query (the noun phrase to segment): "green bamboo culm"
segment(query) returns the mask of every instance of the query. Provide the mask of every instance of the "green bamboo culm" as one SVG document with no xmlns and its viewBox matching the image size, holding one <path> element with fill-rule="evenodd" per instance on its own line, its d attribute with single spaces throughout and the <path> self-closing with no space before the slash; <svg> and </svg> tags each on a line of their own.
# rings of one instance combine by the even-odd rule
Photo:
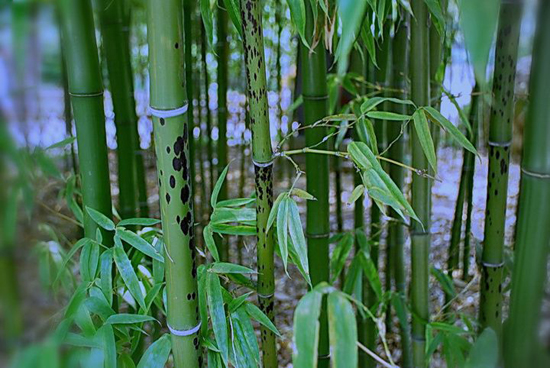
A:
<svg viewBox="0 0 550 368">
<path fill-rule="evenodd" d="M 313 154 L 306 154 L 306 173 L 307 191 L 317 199 L 313 201 L 307 201 L 306 231 L 309 263 L 312 285 L 329 281 L 329 239 L 330 231 L 329 214 L 329 159 L 327 155 Z M 303 57 L 302 64 L 302 90 L 305 126 L 312 125 L 326 116 L 328 108 L 328 91 L 326 75 L 326 54 L 323 43 L 319 42 L 312 52 L 305 44 L 301 43 L 300 46 Z M 328 322 L 325 305 L 321 309 L 318 354 L 319 367 L 328 367 L 330 354 L 329 347 Z M 306 147 L 315 147 L 321 150 L 328 150 L 328 142 L 324 140 L 328 133 L 326 128 L 318 127 L 305 130 Z M 315 25 L 313 15 L 314 10 L 310 2 L 305 2 L 307 43 L 312 44 Z M 323 37 L 321 32 L 317 37 Z"/>
<path fill-rule="evenodd" d="M 172 350 L 174 357 L 174 365 L 178 368 L 199 367 L 201 361 L 197 332 L 190 333 L 200 325 L 197 305 L 197 275 L 195 258 L 193 206 L 192 195 L 193 190 L 190 179 L 189 142 L 186 111 L 187 99 L 184 79 L 183 18 L 181 0 L 166 0 L 160 7 L 156 0 L 148 0 L 147 5 L 147 17 L 151 106 L 159 182 L 160 208 L 166 254 L 165 270 L 167 309 L 167 322 L 172 334 Z"/>
<path fill-rule="evenodd" d="M 387 245 L 391 252 L 392 276 L 395 290 L 404 303 L 406 296 L 406 274 L 404 256 L 405 230 L 403 225 L 399 220 L 399 215 L 390 207 L 389 216 L 396 221 L 389 221 L 388 230 Z M 403 18 L 396 26 L 393 44 L 393 68 L 391 78 L 393 88 L 398 90 L 395 97 L 401 99 L 408 99 L 407 68 L 408 36 L 408 18 Z M 401 125 L 392 123 L 387 125 L 387 134 L 388 142 L 393 142 L 388 151 L 388 157 L 399 162 L 404 162 L 405 156 L 405 139 L 401 136 Z M 408 324 L 400 324 L 401 349 L 402 353 L 400 367 L 405 368 L 412 367 L 410 328 Z M 397 165 L 389 165 L 389 175 L 399 188 L 403 191 L 405 176 L 405 169 Z M 396 105 L 395 113 L 406 114 L 408 109 L 405 105 Z"/>
<path fill-rule="evenodd" d="M 499 19 L 499 27 L 497 35 L 494 78 L 492 92 L 492 105 L 489 126 L 489 160 L 487 196 L 483 249 L 482 254 L 482 277 L 480 291 L 480 307 L 479 312 L 480 332 L 487 327 L 492 328 L 500 338 L 502 331 L 502 285 L 504 254 L 504 244 L 508 181 L 512 135 L 515 79 L 522 8 L 522 1 L 502 1 Z"/>
<path fill-rule="evenodd" d="M 504 331 L 504 355 L 506 368 L 548 366 L 549 359 L 547 350 L 541 346 L 538 338 L 541 306 L 546 281 L 550 236 L 550 227 L 547 222 L 550 217 L 550 147 L 550 105 L 547 100 L 550 93 L 550 74 L 547 70 L 550 60 L 550 2 L 541 0 L 538 12 L 538 24 L 533 49 L 529 94 L 530 104 L 525 125 L 520 195 L 511 293 L 509 315 Z"/>
<path fill-rule="evenodd" d="M 204 90 L 204 95 L 206 111 L 206 133 L 203 137 L 207 140 L 206 145 L 206 149 L 209 172 L 209 192 L 212 192 L 214 185 L 213 147 L 211 134 L 212 128 L 212 116 L 210 108 L 210 102 L 209 91 L 210 81 L 207 63 L 207 51 L 206 32 L 201 16 L 201 56 Z"/>
<path fill-rule="evenodd" d="M 411 231 L 411 267 L 412 271 L 411 280 L 412 335 L 413 367 L 417 368 L 426 367 L 425 351 L 426 343 L 425 333 L 426 329 L 426 323 L 429 319 L 429 296 L 428 292 L 429 270 L 428 258 L 430 249 L 431 237 L 430 233 L 431 221 L 430 217 L 431 209 L 431 180 L 425 176 L 413 175 L 411 191 L 412 207 L 421 222 L 413 221 Z M 411 82 L 411 99 L 418 106 L 429 106 L 429 51 L 427 6 L 423 0 L 412 0 L 411 4 L 414 16 L 411 20 L 410 76 Z M 428 162 L 423 152 L 418 135 L 415 130 L 411 128 L 412 166 L 417 169 L 429 171 Z"/>
<path fill-rule="evenodd" d="M 194 90 L 193 57 L 192 53 L 193 41 L 193 16 L 195 0 L 183 0 L 184 32 L 184 40 L 186 92 L 189 99 L 188 110 L 187 116 L 188 120 L 187 126 L 188 128 L 189 149 L 191 185 L 195 188 L 195 147 L 193 131 L 194 129 Z"/>
<path fill-rule="evenodd" d="M 136 160 L 135 152 L 138 148 L 138 142 L 137 117 L 133 92 L 133 81 L 129 37 L 125 33 L 129 32 L 124 23 L 124 0 L 102 0 L 99 4 L 99 11 L 103 45 L 109 78 L 109 86 L 112 98 L 115 117 L 117 144 L 119 199 L 119 212 L 122 218 L 133 218 L 137 216 L 138 198 Z"/>
<path fill-rule="evenodd" d="M 463 166 L 463 173 L 465 177 L 465 196 L 466 214 L 465 225 L 464 242 L 462 258 L 462 280 L 467 281 L 469 277 L 471 246 L 471 234 L 473 203 L 473 195 L 475 168 L 475 155 L 471 152 L 463 148 L 463 155 L 464 159 Z M 479 135 L 479 127 L 481 119 L 481 114 L 483 110 L 483 100 L 482 96 L 475 96 L 480 93 L 479 88 L 476 83 L 473 90 L 474 95 L 470 112 L 471 131 L 469 140 L 476 149 Z"/>
<path fill-rule="evenodd" d="M 225 7 L 224 0 L 218 0 L 217 23 L 217 39 L 216 50 L 218 58 L 218 73 L 217 77 L 218 91 L 218 112 L 217 116 L 218 120 L 217 162 L 218 175 L 220 175 L 227 165 L 228 161 L 227 154 L 227 103 L 228 71 L 229 44 L 227 40 L 228 30 L 228 15 Z M 219 250 L 221 260 L 228 260 L 228 241 L 220 237 L 215 237 Z M 220 200 L 227 199 L 227 178 L 219 193 L 218 197 Z"/>
<path fill-rule="evenodd" d="M 255 169 L 257 240 L 258 293 L 260 309 L 274 322 L 274 293 L 275 289 L 274 272 L 274 245 L 273 230 L 266 232 L 268 219 L 273 203 L 273 155 L 271 143 L 268 109 L 266 74 L 263 43 L 261 2 L 257 0 L 240 0 L 245 63 L 247 82 L 247 94 L 249 103 L 250 123 L 250 128 L 252 132 L 252 157 Z M 273 332 L 261 325 L 261 347 L 263 368 L 277 368 L 276 338 Z"/>
<path fill-rule="evenodd" d="M 81 175 L 81 188 L 83 199 L 83 205 L 100 212 L 108 217 L 112 217 L 111 197 L 108 165 L 103 98 L 103 88 L 98 56 L 92 8 L 90 0 L 59 0 L 63 38 L 65 42 L 64 52 L 67 64 L 67 72 L 71 101 L 76 128 L 78 148 L 79 164 Z M 102 231 L 104 245 L 112 245 L 112 234 L 97 226 L 97 225 L 84 210 L 84 224 L 85 236 L 95 239 L 97 230 Z"/>
<path fill-rule="evenodd" d="M 451 236 L 448 255 L 447 266 L 447 273 L 452 278 L 453 271 L 459 268 L 460 248 L 460 244 L 464 219 L 464 208 L 466 204 L 466 219 L 463 256 L 463 274 L 468 275 L 469 257 L 469 234 L 471 226 L 472 201 L 473 181 L 475 165 L 475 155 L 464 149 L 463 152 L 463 161 L 460 180 L 453 221 L 451 227 Z M 478 135 L 480 116 L 480 105 L 481 101 L 479 84 L 478 86 L 477 82 L 472 90 L 469 117 L 469 121 L 471 125 L 471 130 L 469 133 L 469 140 L 475 146 L 477 146 Z M 451 302 L 451 295 L 446 295 L 446 305 Z"/>
</svg>

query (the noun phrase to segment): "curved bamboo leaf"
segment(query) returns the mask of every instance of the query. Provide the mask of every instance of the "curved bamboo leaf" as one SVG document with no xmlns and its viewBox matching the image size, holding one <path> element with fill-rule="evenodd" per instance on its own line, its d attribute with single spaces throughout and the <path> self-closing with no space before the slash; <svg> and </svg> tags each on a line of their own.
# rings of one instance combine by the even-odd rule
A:
<svg viewBox="0 0 550 368">
<path fill-rule="evenodd" d="M 302 297 L 298 304 L 294 313 L 294 332 L 293 341 L 294 345 L 293 358 L 293 364 L 295 367 L 310 368 L 317 367 L 319 336 L 319 328 L 320 330 L 319 318 L 323 294 L 316 290 L 312 290 Z"/>
<path fill-rule="evenodd" d="M 352 305 L 342 293 L 338 292 L 333 292 L 328 295 L 327 307 L 328 313 L 329 333 L 329 337 L 331 349 L 331 353 L 332 367 L 337 368 L 356 367 L 358 362 L 357 341 L 357 327 L 355 315 Z"/>
<path fill-rule="evenodd" d="M 390 112 L 378 111 L 371 111 L 366 114 L 367 117 L 374 119 L 386 120 L 391 121 L 409 121 L 411 118 L 411 116 L 407 115 Z"/>
<path fill-rule="evenodd" d="M 289 7 L 292 21 L 301 39 L 304 44 L 309 46 L 305 36 L 305 31 L 306 13 L 304 0 L 287 0 Z"/>
<path fill-rule="evenodd" d="M 341 20 L 342 31 L 336 53 L 336 57 L 338 61 L 338 74 L 343 75 L 347 72 L 348 56 L 354 43 L 360 32 L 361 27 L 367 7 L 367 1 L 343 0 L 337 0 L 338 14 Z"/>
<path fill-rule="evenodd" d="M 270 330 L 278 336 L 281 336 L 279 331 L 270 319 L 255 305 L 246 301 L 244 305 L 246 311 L 249 316 Z"/>
<path fill-rule="evenodd" d="M 498 339 L 496 333 L 490 328 L 486 328 L 477 339 L 471 349 L 470 354 L 466 363 L 466 368 L 493 368 L 497 367 L 499 354 L 498 351 Z"/>
<path fill-rule="evenodd" d="M 208 224 L 203 230 L 203 237 L 205 241 L 205 243 L 209 251 L 216 262 L 220 261 L 218 250 L 213 237 L 212 225 Z"/>
<path fill-rule="evenodd" d="M 280 203 L 278 207 L 277 222 L 277 234 L 278 244 L 285 271 L 287 271 L 288 253 L 288 225 L 289 201 L 291 201 L 290 197 L 285 197 Z"/>
<path fill-rule="evenodd" d="M 428 161 L 434 172 L 437 172 L 437 165 L 435 152 L 434 145 L 431 135 L 430 130 L 426 116 L 423 109 L 418 109 L 413 115 L 414 127 L 419 140 L 421 146 Z"/>
<path fill-rule="evenodd" d="M 291 244 L 294 248 L 297 255 L 299 257 L 300 263 L 307 274 L 309 274 L 309 268 L 307 252 L 307 247 L 299 212 L 296 202 L 290 199 L 287 203 L 288 207 L 289 223 L 288 222 L 290 237 L 292 241 Z"/>
<path fill-rule="evenodd" d="M 141 290 L 137 276 L 131 263 L 122 246 L 122 244 L 118 236 L 115 235 L 115 246 L 113 249 L 113 253 L 114 259 L 120 274 L 125 284 L 129 291 L 132 296 L 145 311 L 146 307 L 143 294 Z"/>
<path fill-rule="evenodd" d="M 217 207 L 218 197 L 220 191 L 222 187 L 226 177 L 229 167 L 229 163 L 224 169 L 220 175 L 212 191 L 211 200 L 211 204 L 212 208 L 216 208 Z"/>
<path fill-rule="evenodd" d="M 153 226 L 158 224 L 161 222 L 159 219 L 147 218 L 132 218 L 128 219 L 125 219 L 120 221 L 117 225 L 120 226 Z"/>
<path fill-rule="evenodd" d="M 116 314 L 109 317 L 105 322 L 107 324 L 131 324 L 142 323 L 152 321 L 156 321 L 156 319 L 150 316 L 137 314 L 126 314 L 122 313 L 120 314 Z"/>
<path fill-rule="evenodd" d="M 121 239 L 144 254 L 160 262 L 164 262 L 163 256 L 148 242 L 133 232 L 120 227 L 116 229 L 116 235 Z"/>
<path fill-rule="evenodd" d="M 226 9 L 232 21 L 232 22 L 242 40 L 242 22 L 239 1 L 237 0 L 223 0 Z"/>
<path fill-rule="evenodd" d="M 93 209 L 89 207 L 86 207 L 86 210 L 92 220 L 99 226 L 108 231 L 112 231 L 115 229 L 115 225 L 112 220 L 98 211 Z"/>
<path fill-rule="evenodd" d="M 353 237 L 350 233 L 346 233 L 340 240 L 337 244 L 333 252 L 330 260 L 331 278 L 331 284 L 337 279 L 341 272 L 344 266 L 353 245 Z"/>
<path fill-rule="evenodd" d="M 222 262 L 215 262 L 207 269 L 211 272 L 219 274 L 253 274 L 257 272 L 246 267 L 239 265 L 230 263 Z"/>
<path fill-rule="evenodd" d="M 476 155 L 479 155 L 476 149 L 470 141 L 461 133 L 459 129 L 455 126 L 438 111 L 432 107 L 424 107 L 424 110 L 428 112 L 428 114 L 434 122 L 438 123 L 441 127 L 451 135 L 454 140 L 462 146 L 462 147 Z"/>
<path fill-rule="evenodd" d="M 222 356 L 223 361 L 227 365 L 229 357 L 229 342 L 227 324 L 224 307 L 220 281 L 217 274 L 206 272 L 207 299 L 215 337 Z"/>
<path fill-rule="evenodd" d="M 138 364 L 137 368 L 163 368 L 168 360 L 170 354 L 171 348 L 171 339 L 169 334 L 165 334 L 152 344 L 148 348 L 143 355 L 139 363 Z"/>
</svg>

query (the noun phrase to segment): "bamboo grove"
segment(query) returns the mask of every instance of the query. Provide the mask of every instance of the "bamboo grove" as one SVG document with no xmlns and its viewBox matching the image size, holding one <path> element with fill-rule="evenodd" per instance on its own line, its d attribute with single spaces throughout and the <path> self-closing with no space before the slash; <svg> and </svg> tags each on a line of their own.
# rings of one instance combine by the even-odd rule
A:
<svg viewBox="0 0 550 368">
<path fill-rule="evenodd" d="M 550 1 L 538 0 L 209 0 L 22 0 L 0 6 L 0 17 L 10 31 L 14 88 L 10 102 L 0 104 L 0 289 L 0 364 L 12 367 L 285 367 L 310 368 L 541 367 L 550 365 L 550 349 L 542 326 L 549 321 L 542 306 L 548 304 L 547 272 L 550 235 L 550 109 L 547 99 L 550 94 Z M 41 95 L 56 95 L 50 115 L 60 114 L 64 139 L 51 144 L 32 144 Z M 33 72 L 37 41 L 56 35 L 55 63 L 44 57 L 44 72 Z M 56 311 L 38 324 L 40 306 L 28 305 L 28 293 L 50 296 Z M 36 260 L 40 291 L 23 278 L 22 265 Z M 32 96 L 32 73 L 56 86 Z M 56 31 L 40 35 L 38 28 L 50 19 Z"/>
</svg>

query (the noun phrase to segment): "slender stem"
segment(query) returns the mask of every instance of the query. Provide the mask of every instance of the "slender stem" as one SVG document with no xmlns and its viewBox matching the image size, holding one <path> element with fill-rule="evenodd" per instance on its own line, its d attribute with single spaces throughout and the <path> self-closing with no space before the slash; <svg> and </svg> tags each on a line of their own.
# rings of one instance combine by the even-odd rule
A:
<svg viewBox="0 0 550 368">
<path fill-rule="evenodd" d="M 328 156 L 317 152 L 328 150 L 328 142 L 325 138 L 328 132 L 325 127 L 316 126 L 316 127 L 305 131 L 306 147 L 314 146 L 319 148 L 307 150 L 310 154 L 306 155 L 306 175 L 307 191 L 315 197 L 317 201 L 307 201 L 306 232 L 311 279 L 313 287 L 321 282 L 329 282 L 329 237 L 330 233 L 329 214 L 329 167 Z M 313 50 L 309 50 L 307 46 L 302 43 L 300 46 L 303 57 L 302 64 L 302 78 L 304 117 L 304 126 L 310 126 L 326 116 L 328 111 L 328 88 L 326 78 L 326 53 L 323 42 L 319 42 Z M 318 354 L 319 358 L 319 367 L 329 367 L 329 351 L 328 324 L 326 305 L 323 305 L 321 310 Z M 308 42 L 312 44 L 313 33 L 315 28 L 312 4 L 306 1 L 306 34 L 311 35 Z M 318 37 L 323 37 L 321 33 Z"/>
<path fill-rule="evenodd" d="M 482 257 L 482 277 L 480 291 L 480 307 L 479 312 L 480 332 L 487 327 L 492 328 L 501 339 L 502 332 L 502 287 L 504 252 L 504 242 L 510 156 L 510 150 L 512 135 L 515 79 L 522 9 L 522 1 L 503 1 L 501 7 L 499 18 L 499 25 L 496 48 L 492 106 L 489 124 L 489 160 L 487 194 L 485 224 Z"/>
<path fill-rule="evenodd" d="M 533 49 L 530 83 L 530 103 L 524 131 L 524 145 L 518 218 L 509 313 L 504 336 L 504 355 L 506 368 L 519 367 L 542 367 L 548 365 L 548 351 L 540 345 L 539 335 L 540 327 L 541 305 L 547 279 L 547 270 L 550 236 L 550 227 L 547 222 L 550 217 L 550 147 L 550 126 L 549 122 L 550 106 L 548 99 L 550 92 L 550 75 L 547 71 L 550 60 L 550 2 L 542 1 L 539 6 L 537 28 Z"/>
<path fill-rule="evenodd" d="M 425 334 L 426 328 L 426 323 L 429 319 L 429 295 L 428 290 L 429 268 L 428 256 L 430 250 L 431 236 L 430 232 L 431 224 L 430 214 L 431 210 L 431 180 L 420 176 L 413 176 L 411 191 L 412 206 L 421 222 L 414 221 L 412 225 L 411 238 L 411 264 L 412 268 L 411 289 L 412 325 L 412 337 L 413 367 L 420 368 L 426 366 L 425 351 L 426 338 Z M 411 82 L 411 99 L 418 106 L 429 106 L 429 63 L 428 12 L 424 0 L 412 0 L 411 5 L 415 17 L 411 19 L 411 51 L 410 60 Z M 421 146 L 419 138 L 415 130 L 411 128 L 412 158 L 412 166 L 426 171 L 430 168 Z"/>
<path fill-rule="evenodd" d="M 196 162 L 195 157 L 195 143 L 193 131 L 194 131 L 194 81 L 193 58 L 192 52 L 193 42 L 193 32 L 195 28 L 193 25 L 193 20 L 194 4 L 197 3 L 193 0 L 183 0 L 184 43 L 185 63 L 185 79 L 186 91 L 188 99 L 187 123 L 189 147 L 190 173 L 190 181 L 193 188 L 196 188 L 195 175 L 196 168 L 195 167 Z M 194 217 L 196 219 L 196 210 L 194 205 Z M 191 200 L 196 203 L 194 195 Z"/>
<path fill-rule="evenodd" d="M 392 253 L 391 259 L 392 265 L 392 276 L 395 290 L 404 299 L 407 294 L 406 289 L 406 276 L 404 256 L 405 230 L 401 221 L 390 221 L 388 225 L 388 234 L 387 243 Z M 405 91 L 407 90 L 407 67 L 408 17 L 404 17 L 397 25 L 396 32 L 394 37 L 393 56 L 392 86 L 397 89 L 404 91 L 395 95 L 396 97 L 404 99 L 408 97 Z M 405 156 L 405 141 L 402 136 L 401 128 L 395 124 L 389 124 L 387 129 L 388 141 L 393 142 L 388 149 L 388 158 L 397 163 L 404 160 Z M 400 324 L 401 349 L 402 353 L 401 360 L 401 364 L 403 368 L 408 368 L 412 367 L 412 362 L 410 340 L 410 327 L 406 324 Z M 392 179 L 402 191 L 404 187 L 405 173 L 402 166 L 398 165 L 389 165 L 389 174 Z M 397 105 L 395 112 L 404 114 L 408 112 L 407 106 L 401 105 Z M 390 207 L 390 217 L 395 218 L 399 218 L 398 214 Z"/>
<path fill-rule="evenodd" d="M 83 206 L 95 209 L 108 217 L 112 217 L 110 187 L 103 102 L 103 88 L 96 43 L 92 8 L 90 0 L 60 0 L 60 6 L 63 37 L 65 44 L 64 50 L 67 63 L 67 73 L 73 111 L 76 127 L 79 157 L 82 180 L 82 186 Z M 98 226 L 84 210 L 84 227 L 86 236 L 95 239 Z M 105 245 L 112 245 L 112 234 L 101 229 Z"/>
<path fill-rule="evenodd" d="M 274 292 L 275 288 L 274 271 L 274 246 L 273 231 L 266 231 L 268 218 L 273 204 L 273 159 L 268 112 L 266 73 L 262 27 L 262 19 L 261 2 L 257 0 L 240 0 L 245 61 L 250 118 L 250 127 L 252 131 L 252 156 L 255 167 L 257 234 L 258 294 L 260 307 L 269 318 L 274 322 Z M 262 363 L 265 368 L 277 368 L 276 340 L 274 333 L 262 325 L 261 330 Z"/>
<path fill-rule="evenodd" d="M 197 301 L 197 274 L 195 257 L 193 205 L 192 197 L 193 190 L 190 179 L 188 120 L 185 114 L 171 117 L 163 117 L 153 116 L 153 122 L 159 181 L 160 208 L 166 256 L 165 268 L 167 310 L 167 323 L 173 330 L 186 331 L 198 326 L 199 320 Z M 183 39 L 183 22 L 182 5 L 180 0 L 166 0 L 160 7 L 156 0 L 148 0 L 147 5 L 148 13 L 147 20 L 148 36 L 151 107 L 156 110 L 172 111 L 179 108 L 187 102 L 185 80 L 174 76 L 182 75 L 181 70 L 184 60 Z M 197 332 L 187 336 L 172 335 L 172 348 L 175 368 L 200 367 L 201 361 Z"/>
<path fill-rule="evenodd" d="M 210 193 L 213 189 L 214 185 L 213 151 L 211 134 L 212 128 L 212 119 L 210 107 L 209 89 L 210 81 L 207 64 L 207 50 L 205 29 L 201 17 L 201 48 L 202 70 L 204 76 L 203 80 L 204 84 L 204 88 L 206 111 L 206 133 L 204 136 L 207 140 L 207 158 L 209 165 L 209 185 Z"/>
</svg>

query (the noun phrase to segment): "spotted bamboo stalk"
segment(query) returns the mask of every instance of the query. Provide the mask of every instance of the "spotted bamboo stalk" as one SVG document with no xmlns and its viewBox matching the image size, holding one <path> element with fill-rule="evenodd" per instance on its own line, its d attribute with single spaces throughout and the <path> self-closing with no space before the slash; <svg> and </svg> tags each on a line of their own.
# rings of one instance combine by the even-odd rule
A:
<svg viewBox="0 0 550 368">
<path fill-rule="evenodd" d="M 480 292 L 480 308 L 479 313 L 480 331 L 487 327 L 492 328 L 500 338 L 502 331 L 502 285 L 504 254 L 504 242 L 508 181 L 512 135 L 515 79 L 522 8 L 522 1 L 518 0 L 502 1 L 497 37 L 491 111 L 489 125 L 489 161 L 487 195 L 483 250 L 482 254 L 482 276 Z"/>
<path fill-rule="evenodd" d="M 521 182 L 515 251 L 510 300 L 509 318 L 504 331 L 504 355 L 506 368 L 519 367 L 539 367 L 548 366 L 548 351 L 540 343 L 539 337 L 541 305 L 547 279 L 547 264 L 549 252 L 550 228 L 548 221 L 550 217 L 550 148 L 550 105 L 547 100 L 550 93 L 550 74 L 547 70 L 550 60 L 550 1 L 541 1 L 538 13 L 538 24 L 533 49 L 530 83 L 530 103 L 525 126 Z M 510 63 L 509 59 L 495 60 L 499 62 Z"/>
<path fill-rule="evenodd" d="M 412 206 L 421 222 L 413 221 L 411 231 L 411 263 L 412 267 L 411 286 L 412 328 L 412 339 L 413 367 L 426 367 L 425 351 L 426 341 L 425 335 L 426 323 L 429 319 L 429 295 L 428 291 L 429 265 L 428 261 L 431 239 L 430 229 L 431 225 L 430 215 L 431 211 L 431 179 L 414 174 L 412 182 L 411 192 Z M 411 5 L 415 16 L 411 20 L 411 46 L 410 61 L 411 83 L 411 98 L 417 106 L 429 106 L 429 50 L 428 27 L 428 12 L 424 0 L 412 0 Z M 412 128 L 411 133 L 412 157 L 412 166 L 421 170 L 429 170 L 429 166 L 423 151 L 416 131 Z"/>
<path fill-rule="evenodd" d="M 194 106 L 193 101 L 195 93 L 194 82 L 193 59 L 192 51 L 193 43 L 193 33 L 194 29 L 193 24 L 194 0 L 183 0 L 184 32 L 185 68 L 186 90 L 189 101 L 188 113 L 187 115 L 188 121 L 187 125 L 188 129 L 190 166 L 190 174 L 192 186 L 195 187 L 195 145 L 193 132 L 194 128 Z"/>
<path fill-rule="evenodd" d="M 393 69 L 391 78 L 392 82 L 392 88 L 399 90 L 396 97 L 402 99 L 408 98 L 408 87 L 407 80 L 408 70 L 407 66 L 408 38 L 408 18 L 404 18 L 397 24 L 393 44 Z M 406 297 L 406 275 L 404 257 L 405 229 L 402 223 L 398 221 L 390 221 L 388 228 L 388 234 L 387 243 L 391 253 L 392 271 L 392 275 L 395 291 L 400 294 L 403 299 Z M 399 162 L 403 162 L 405 158 L 405 141 L 403 136 L 398 139 L 401 132 L 401 127 L 397 124 L 389 124 L 387 130 L 388 142 L 394 142 L 388 150 L 388 157 Z M 410 340 L 410 327 L 406 324 L 400 325 L 401 349 L 402 353 L 400 366 L 404 368 L 408 368 L 412 367 L 412 362 Z M 397 165 L 389 165 L 389 174 L 392 179 L 400 189 L 404 189 L 404 183 L 405 173 L 404 168 Z M 398 105 L 395 112 L 405 114 L 409 111 L 405 105 Z M 394 210 L 390 208 L 390 217 L 394 219 L 399 219 L 399 215 Z"/>
<path fill-rule="evenodd" d="M 108 217 L 112 217 L 110 187 L 103 101 L 103 88 L 96 42 L 92 8 L 90 0 L 60 0 L 60 10 L 66 62 L 69 90 L 76 128 L 79 160 L 82 184 L 83 205 L 99 211 Z M 86 236 L 95 239 L 98 226 L 84 210 L 84 227 Z M 112 234 L 100 229 L 103 235 L 104 244 L 112 246 Z"/>
<path fill-rule="evenodd" d="M 184 76 L 183 22 L 182 5 L 180 0 L 165 0 L 160 7 L 156 0 L 149 0 L 147 4 L 148 12 L 147 18 L 149 53 L 150 92 L 159 183 L 160 205 L 165 247 L 165 269 L 167 304 L 167 322 L 172 334 L 172 349 L 175 367 L 200 367 L 199 338 L 197 334 L 199 323 L 197 296 L 197 288 L 193 218 L 192 185 L 190 179 L 189 142 L 186 109 L 187 100 Z"/>
<path fill-rule="evenodd" d="M 329 272 L 329 239 L 330 231 L 329 214 L 329 159 L 327 155 L 317 155 L 307 154 L 306 159 L 306 181 L 307 191 L 315 197 L 316 201 L 307 201 L 306 224 L 306 231 L 311 280 L 313 286 L 323 281 L 328 282 L 330 277 Z M 302 90 L 305 126 L 312 125 L 327 115 L 328 109 L 328 91 L 326 75 L 326 53 L 323 42 L 319 42 L 312 53 L 304 43 L 300 44 L 303 57 L 302 64 Z M 321 310 L 319 344 L 318 351 L 319 367 L 329 367 L 329 348 L 328 321 L 325 306 Z M 327 135 L 327 129 L 322 127 L 305 130 L 306 147 L 314 146 L 322 150 L 328 150 L 328 142 L 324 139 Z M 315 25 L 313 17 L 313 10 L 311 2 L 306 2 L 306 34 L 308 38 L 308 43 L 312 44 Z M 317 36 L 323 38 L 322 30 Z"/>
<path fill-rule="evenodd" d="M 255 169 L 257 232 L 258 295 L 260 307 L 269 318 L 274 322 L 274 246 L 273 231 L 266 232 L 268 218 L 273 202 L 273 155 L 271 143 L 268 109 L 265 60 L 262 27 L 262 9 L 260 0 L 240 0 L 245 63 L 247 82 L 247 94 L 249 103 L 250 123 L 250 128 L 252 132 L 252 157 Z M 267 368 L 277 368 L 276 338 L 274 334 L 268 329 L 261 326 L 261 345 L 263 366 Z"/>
<path fill-rule="evenodd" d="M 218 94 L 218 122 L 217 163 L 218 175 L 220 175 L 227 165 L 228 161 L 227 154 L 227 101 L 229 44 L 227 40 L 228 30 L 228 15 L 225 7 L 224 0 L 218 0 L 217 23 L 217 39 L 216 50 L 218 58 L 218 76 L 217 74 Z M 216 237 L 217 246 L 222 260 L 228 260 L 228 244 L 227 240 L 220 237 Z M 220 200 L 227 199 L 227 178 L 220 190 L 218 197 Z"/>
</svg>

